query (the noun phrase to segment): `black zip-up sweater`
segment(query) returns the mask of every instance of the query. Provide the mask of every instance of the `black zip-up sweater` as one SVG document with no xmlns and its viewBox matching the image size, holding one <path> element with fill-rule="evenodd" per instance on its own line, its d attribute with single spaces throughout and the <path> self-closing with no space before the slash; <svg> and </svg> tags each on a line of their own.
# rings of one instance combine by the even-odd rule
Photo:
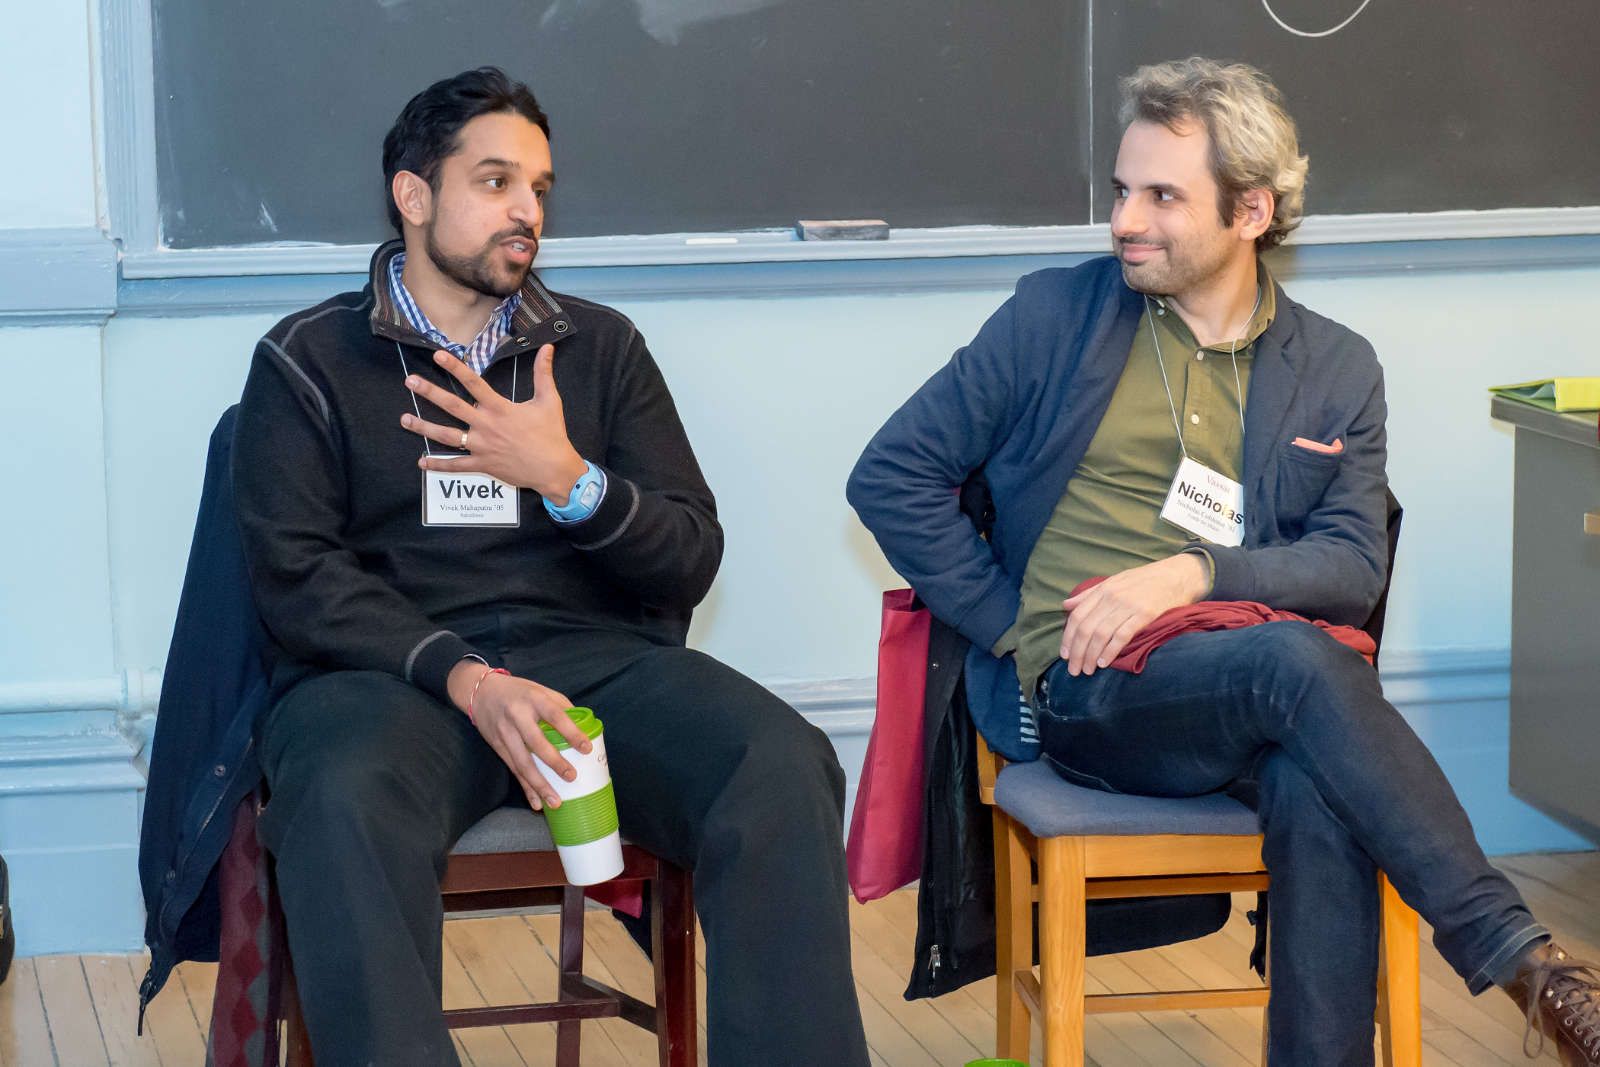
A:
<svg viewBox="0 0 1600 1067">
<path fill-rule="evenodd" d="M 448 671 L 470 652 L 494 658 L 499 649 L 477 649 L 451 627 L 492 618 L 527 632 L 621 631 L 658 644 L 684 644 L 691 610 L 705 596 L 720 562 L 723 540 L 714 505 L 662 376 L 634 325 L 613 309 L 548 291 L 530 273 L 512 329 L 484 379 L 502 395 L 525 399 L 533 395 L 534 354 L 545 343 L 556 344 L 553 378 L 562 398 L 569 437 L 580 455 L 604 469 L 609 487 L 596 512 L 580 523 L 557 525 L 532 490 L 520 490 L 520 527 L 423 527 L 421 519 L 423 439 L 399 425 L 413 400 L 402 382 L 407 371 L 461 393 L 453 378 L 432 362 L 433 347 L 394 309 L 387 285 L 388 260 L 402 245 L 392 241 L 374 254 L 369 284 L 282 320 L 258 343 L 240 406 L 233 447 L 235 505 L 255 599 L 276 651 L 272 688 L 277 695 L 308 672 L 372 668 L 398 675 L 445 701 Z M 449 426 L 457 421 L 418 397 L 423 418 Z"/>
</svg>

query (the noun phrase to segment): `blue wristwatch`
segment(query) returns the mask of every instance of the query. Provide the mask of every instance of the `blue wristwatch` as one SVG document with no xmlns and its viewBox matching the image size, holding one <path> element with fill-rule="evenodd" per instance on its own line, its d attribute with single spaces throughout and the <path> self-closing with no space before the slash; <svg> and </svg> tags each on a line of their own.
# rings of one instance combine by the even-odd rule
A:
<svg viewBox="0 0 1600 1067">
<path fill-rule="evenodd" d="M 605 473 L 592 462 L 586 460 L 586 470 L 576 481 L 569 495 L 567 504 L 559 507 L 552 504 L 548 499 L 544 499 L 544 506 L 553 519 L 561 523 L 575 523 L 590 517 L 603 499 L 606 487 Z"/>
</svg>

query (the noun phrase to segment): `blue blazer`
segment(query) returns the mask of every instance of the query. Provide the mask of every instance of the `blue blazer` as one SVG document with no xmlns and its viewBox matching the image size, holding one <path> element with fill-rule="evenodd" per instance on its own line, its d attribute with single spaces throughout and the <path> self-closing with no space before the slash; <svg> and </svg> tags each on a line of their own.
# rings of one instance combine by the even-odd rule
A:
<svg viewBox="0 0 1600 1067">
<path fill-rule="evenodd" d="M 1010 655 L 999 659 L 989 652 L 1016 618 L 1027 559 L 1108 408 L 1143 310 L 1143 296 L 1125 286 L 1117 260 L 1106 256 L 1070 269 L 1049 269 L 1026 276 L 974 338 L 907 400 L 870 441 L 850 476 L 846 495 L 892 564 L 934 613 L 974 643 L 967 660 L 966 691 L 976 726 L 996 751 L 1013 760 L 1037 758 L 1038 748 Z M 1387 547 L 1385 530 L 1386 444 L 1382 374 L 1371 346 L 1354 332 L 1293 302 L 1278 288 L 1275 320 L 1257 341 L 1245 408 L 1243 481 L 1247 509 L 1242 546 L 1200 545 L 1214 563 L 1213 599 L 1259 601 L 1276 608 L 1358 627 L 1368 618 L 1384 587 Z M 995 503 L 993 531 L 986 541 L 961 514 L 955 489 L 981 470 Z M 1297 437 L 1343 448 L 1335 455 L 1292 444 Z"/>
<path fill-rule="evenodd" d="M 234 514 L 229 459 L 236 405 L 225 412 L 211 436 L 200 504 L 173 635 L 164 673 L 149 767 L 138 863 L 147 915 L 145 939 L 152 956 L 140 989 L 140 1018 L 177 963 L 186 960 L 217 960 L 221 911 L 215 870 L 231 834 L 235 808 L 261 778 L 252 736 L 254 721 L 267 703 L 266 643 L 253 600 Z"/>
</svg>

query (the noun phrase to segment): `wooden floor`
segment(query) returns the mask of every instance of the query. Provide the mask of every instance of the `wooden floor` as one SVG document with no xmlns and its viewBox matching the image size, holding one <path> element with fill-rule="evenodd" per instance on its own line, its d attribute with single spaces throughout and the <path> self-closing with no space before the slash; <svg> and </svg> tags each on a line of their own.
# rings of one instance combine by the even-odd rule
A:
<svg viewBox="0 0 1600 1067">
<path fill-rule="evenodd" d="M 121 1065 L 201 1066 L 215 965 L 185 964 L 150 1007 L 144 1037 L 135 1037 L 136 985 L 145 967 L 143 956 L 43 957 L 21 960 L 0 990 L 0 1064 L 30 1067 Z M 935 1000 L 908 1003 L 902 999 L 915 927 L 915 897 L 906 890 L 869 906 L 851 906 L 854 970 L 874 1063 L 883 1067 L 955 1067 L 993 1051 L 993 978 Z M 1200 1012 L 1092 1016 L 1086 1037 L 1089 1055 L 1099 1067 L 1246 1067 L 1259 1061 L 1260 1009 L 1226 1009 Z M 444 984 L 447 1005 L 462 1006 L 551 996 L 555 916 L 529 914 L 460 920 L 447 923 Z M 1493 991 L 1472 999 L 1423 933 L 1423 1034 L 1425 1064 L 1491 1067 L 1528 1062 L 1522 1056 L 1523 1019 L 1507 998 Z M 1226 929 L 1201 941 L 1090 961 L 1091 992 L 1253 982 L 1245 966 L 1251 937 L 1240 897 Z M 1514 879 L 1534 911 L 1579 958 L 1600 959 L 1600 853 L 1504 856 L 1496 863 Z M 474 1067 L 536 1067 L 553 1061 L 554 1030 L 549 1024 L 456 1032 L 462 1061 Z M 587 946 L 589 974 L 648 999 L 652 988 L 649 965 L 608 914 L 592 911 Z M 654 1038 L 617 1021 L 585 1023 L 583 1063 L 610 1066 L 655 1064 Z"/>
</svg>

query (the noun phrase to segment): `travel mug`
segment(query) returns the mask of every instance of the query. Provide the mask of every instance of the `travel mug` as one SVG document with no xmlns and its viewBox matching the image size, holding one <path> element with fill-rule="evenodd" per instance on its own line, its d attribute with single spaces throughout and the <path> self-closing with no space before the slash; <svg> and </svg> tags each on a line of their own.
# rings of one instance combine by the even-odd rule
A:
<svg viewBox="0 0 1600 1067">
<path fill-rule="evenodd" d="M 548 723 L 540 723 L 545 736 L 578 773 L 573 781 L 566 781 L 535 756 L 535 762 L 562 800 L 558 807 L 544 809 L 568 881 L 575 885 L 589 885 L 615 878 L 624 868 L 616 807 L 603 738 L 602 723 L 589 708 L 568 708 L 568 715 L 593 744 L 587 756 L 576 749 Z"/>
</svg>

